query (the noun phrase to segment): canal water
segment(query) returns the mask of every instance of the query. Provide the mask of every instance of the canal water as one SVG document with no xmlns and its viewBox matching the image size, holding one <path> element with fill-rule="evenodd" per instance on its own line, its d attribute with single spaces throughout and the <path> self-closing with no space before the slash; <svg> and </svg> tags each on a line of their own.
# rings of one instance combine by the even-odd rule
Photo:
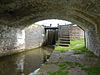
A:
<svg viewBox="0 0 100 75">
<path fill-rule="evenodd" d="M 40 67 L 49 57 L 53 50 L 53 48 L 51 47 L 45 47 L 41 48 L 33 49 L 33 50 L 21 53 L 15 55 L 7 56 L 0 58 L 0 75 L 34 75 L 36 71 L 38 71 Z"/>
</svg>

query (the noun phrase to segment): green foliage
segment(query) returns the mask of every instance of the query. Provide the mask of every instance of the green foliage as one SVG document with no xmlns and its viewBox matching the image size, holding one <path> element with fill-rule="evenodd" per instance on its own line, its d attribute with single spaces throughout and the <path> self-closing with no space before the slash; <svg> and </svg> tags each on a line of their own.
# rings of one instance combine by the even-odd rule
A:
<svg viewBox="0 0 100 75">
<path fill-rule="evenodd" d="M 69 70 L 70 69 L 77 66 L 83 66 L 81 64 L 73 62 L 69 62 L 67 61 L 59 64 L 56 64 L 60 67 L 58 71 L 57 72 L 49 73 L 51 75 L 70 75 Z"/>
<path fill-rule="evenodd" d="M 58 64 L 59 67 L 63 69 L 67 68 L 68 69 L 69 69 L 77 66 L 82 67 L 84 66 L 82 65 L 81 64 L 76 62 L 71 62 L 68 61 Z"/>
<path fill-rule="evenodd" d="M 90 56 L 95 56 L 93 52 L 89 51 L 86 47 L 83 47 L 74 49 L 72 50 L 77 50 L 73 53 L 75 54 L 80 54 L 85 53 L 89 55 Z"/>
<path fill-rule="evenodd" d="M 76 40 L 70 41 L 70 46 L 69 47 L 57 46 L 56 45 L 55 50 L 59 51 L 64 52 L 68 50 L 71 50 L 80 48 L 84 46 L 84 40 L 82 39 L 78 40 Z"/>
<path fill-rule="evenodd" d="M 68 71 L 69 70 L 71 69 L 69 68 L 73 68 L 77 66 L 78 66 L 83 70 L 89 74 L 87 75 L 100 75 L 100 64 L 98 64 L 91 66 L 85 66 L 78 63 L 72 62 L 66 62 L 58 64 L 59 68 L 60 67 L 59 71 L 56 72 L 50 75 L 70 75 Z M 74 54 L 78 54 L 85 53 L 91 56 L 94 56 L 94 53 L 93 53 L 86 48 L 84 43 L 84 39 L 79 39 L 81 40 L 75 40 L 71 41 L 71 43 L 69 47 L 57 46 L 56 45 L 55 50 L 63 52 L 70 50 L 74 50 L 75 51 Z M 66 70 L 67 70 L 67 71 L 66 72 Z M 60 74 L 61 73 L 63 74 Z"/>
<path fill-rule="evenodd" d="M 58 71 L 56 72 L 48 73 L 51 75 L 69 75 L 69 72 Z"/>
<path fill-rule="evenodd" d="M 60 68 L 59 69 L 57 72 L 52 72 L 51 74 L 51 72 L 48 74 L 53 75 L 70 75 L 69 71 L 72 67 L 73 68 L 77 66 L 81 68 L 83 70 L 89 74 L 87 75 L 100 75 L 100 64 L 98 64 L 91 66 L 86 66 L 76 62 L 71 62 L 67 61 L 65 62 L 64 62 L 57 64 Z"/>
<path fill-rule="evenodd" d="M 96 65 L 88 67 L 83 67 L 82 69 L 86 71 L 89 75 L 100 75 L 100 64 L 96 64 Z"/>
<path fill-rule="evenodd" d="M 57 46 L 56 45 L 55 50 L 62 52 L 64 52 L 70 49 L 69 47 Z"/>
<path fill-rule="evenodd" d="M 69 47 L 57 46 L 56 45 L 55 50 L 62 52 L 64 52 L 70 50 L 74 50 L 76 52 L 73 54 L 79 54 L 86 53 L 91 56 L 94 56 L 94 53 L 88 50 L 85 46 L 84 39 L 79 39 L 81 40 L 74 40 L 70 42 L 70 46 Z"/>
</svg>

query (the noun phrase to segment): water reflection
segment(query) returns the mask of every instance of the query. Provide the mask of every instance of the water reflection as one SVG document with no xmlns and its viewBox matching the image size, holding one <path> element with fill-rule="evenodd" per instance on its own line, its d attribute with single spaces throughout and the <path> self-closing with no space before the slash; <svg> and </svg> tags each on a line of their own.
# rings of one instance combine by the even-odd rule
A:
<svg viewBox="0 0 100 75">
<path fill-rule="evenodd" d="M 44 47 L 46 48 L 42 48 L 34 49 L 34 50 L 22 53 L 16 55 L 8 56 L 1 58 L 0 59 L 0 75 L 27 75 L 31 74 L 31 73 L 36 71 L 38 68 L 39 70 L 39 68 L 46 60 L 50 55 L 53 50 L 53 48 L 52 48 Z"/>
<path fill-rule="evenodd" d="M 23 73 L 20 75 L 24 75 L 24 63 L 25 55 L 21 55 L 23 56 L 20 56 L 20 58 L 18 58 L 16 62 L 17 68 L 16 69 L 21 73 Z"/>
<path fill-rule="evenodd" d="M 36 75 L 37 73 L 40 69 L 39 67 L 38 69 L 37 69 L 33 72 L 28 75 Z"/>
</svg>

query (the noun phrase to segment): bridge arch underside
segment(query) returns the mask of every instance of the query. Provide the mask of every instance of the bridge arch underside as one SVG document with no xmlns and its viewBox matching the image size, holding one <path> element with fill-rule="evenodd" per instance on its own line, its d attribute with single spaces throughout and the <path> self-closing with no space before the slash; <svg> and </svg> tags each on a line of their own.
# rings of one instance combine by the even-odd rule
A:
<svg viewBox="0 0 100 75">
<path fill-rule="evenodd" d="M 90 50 L 94 52 L 95 54 L 99 56 L 100 54 L 100 0 L 58 0 L 60 1 L 56 0 L 1 0 L 0 3 L 0 24 L 1 26 L 5 26 L 5 25 L 10 27 L 17 28 L 24 28 L 35 22 L 42 20 L 49 19 L 59 19 L 66 20 L 78 25 L 79 26 L 85 31 L 86 43 L 86 47 Z"/>
</svg>

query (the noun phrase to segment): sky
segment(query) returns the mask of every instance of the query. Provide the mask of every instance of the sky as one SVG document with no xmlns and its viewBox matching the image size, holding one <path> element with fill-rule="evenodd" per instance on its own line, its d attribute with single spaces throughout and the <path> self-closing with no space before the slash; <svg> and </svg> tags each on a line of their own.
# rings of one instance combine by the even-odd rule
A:
<svg viewBox="0 0 100 75">
<path fill-rule="evenodd" d="M 63 25 L 67 24 L 65 25 L 69 24 L 73 24 L 71 22 L 63 20 L 53 19 L 47 19 L 49 20 L 44 20 L 36 22 L 35 24 L 41 25 L 50 26 L 51 23 L 52 25 L 52 27 L 56 27 L 59 23 L 59 25 Z"/>
</svg>

